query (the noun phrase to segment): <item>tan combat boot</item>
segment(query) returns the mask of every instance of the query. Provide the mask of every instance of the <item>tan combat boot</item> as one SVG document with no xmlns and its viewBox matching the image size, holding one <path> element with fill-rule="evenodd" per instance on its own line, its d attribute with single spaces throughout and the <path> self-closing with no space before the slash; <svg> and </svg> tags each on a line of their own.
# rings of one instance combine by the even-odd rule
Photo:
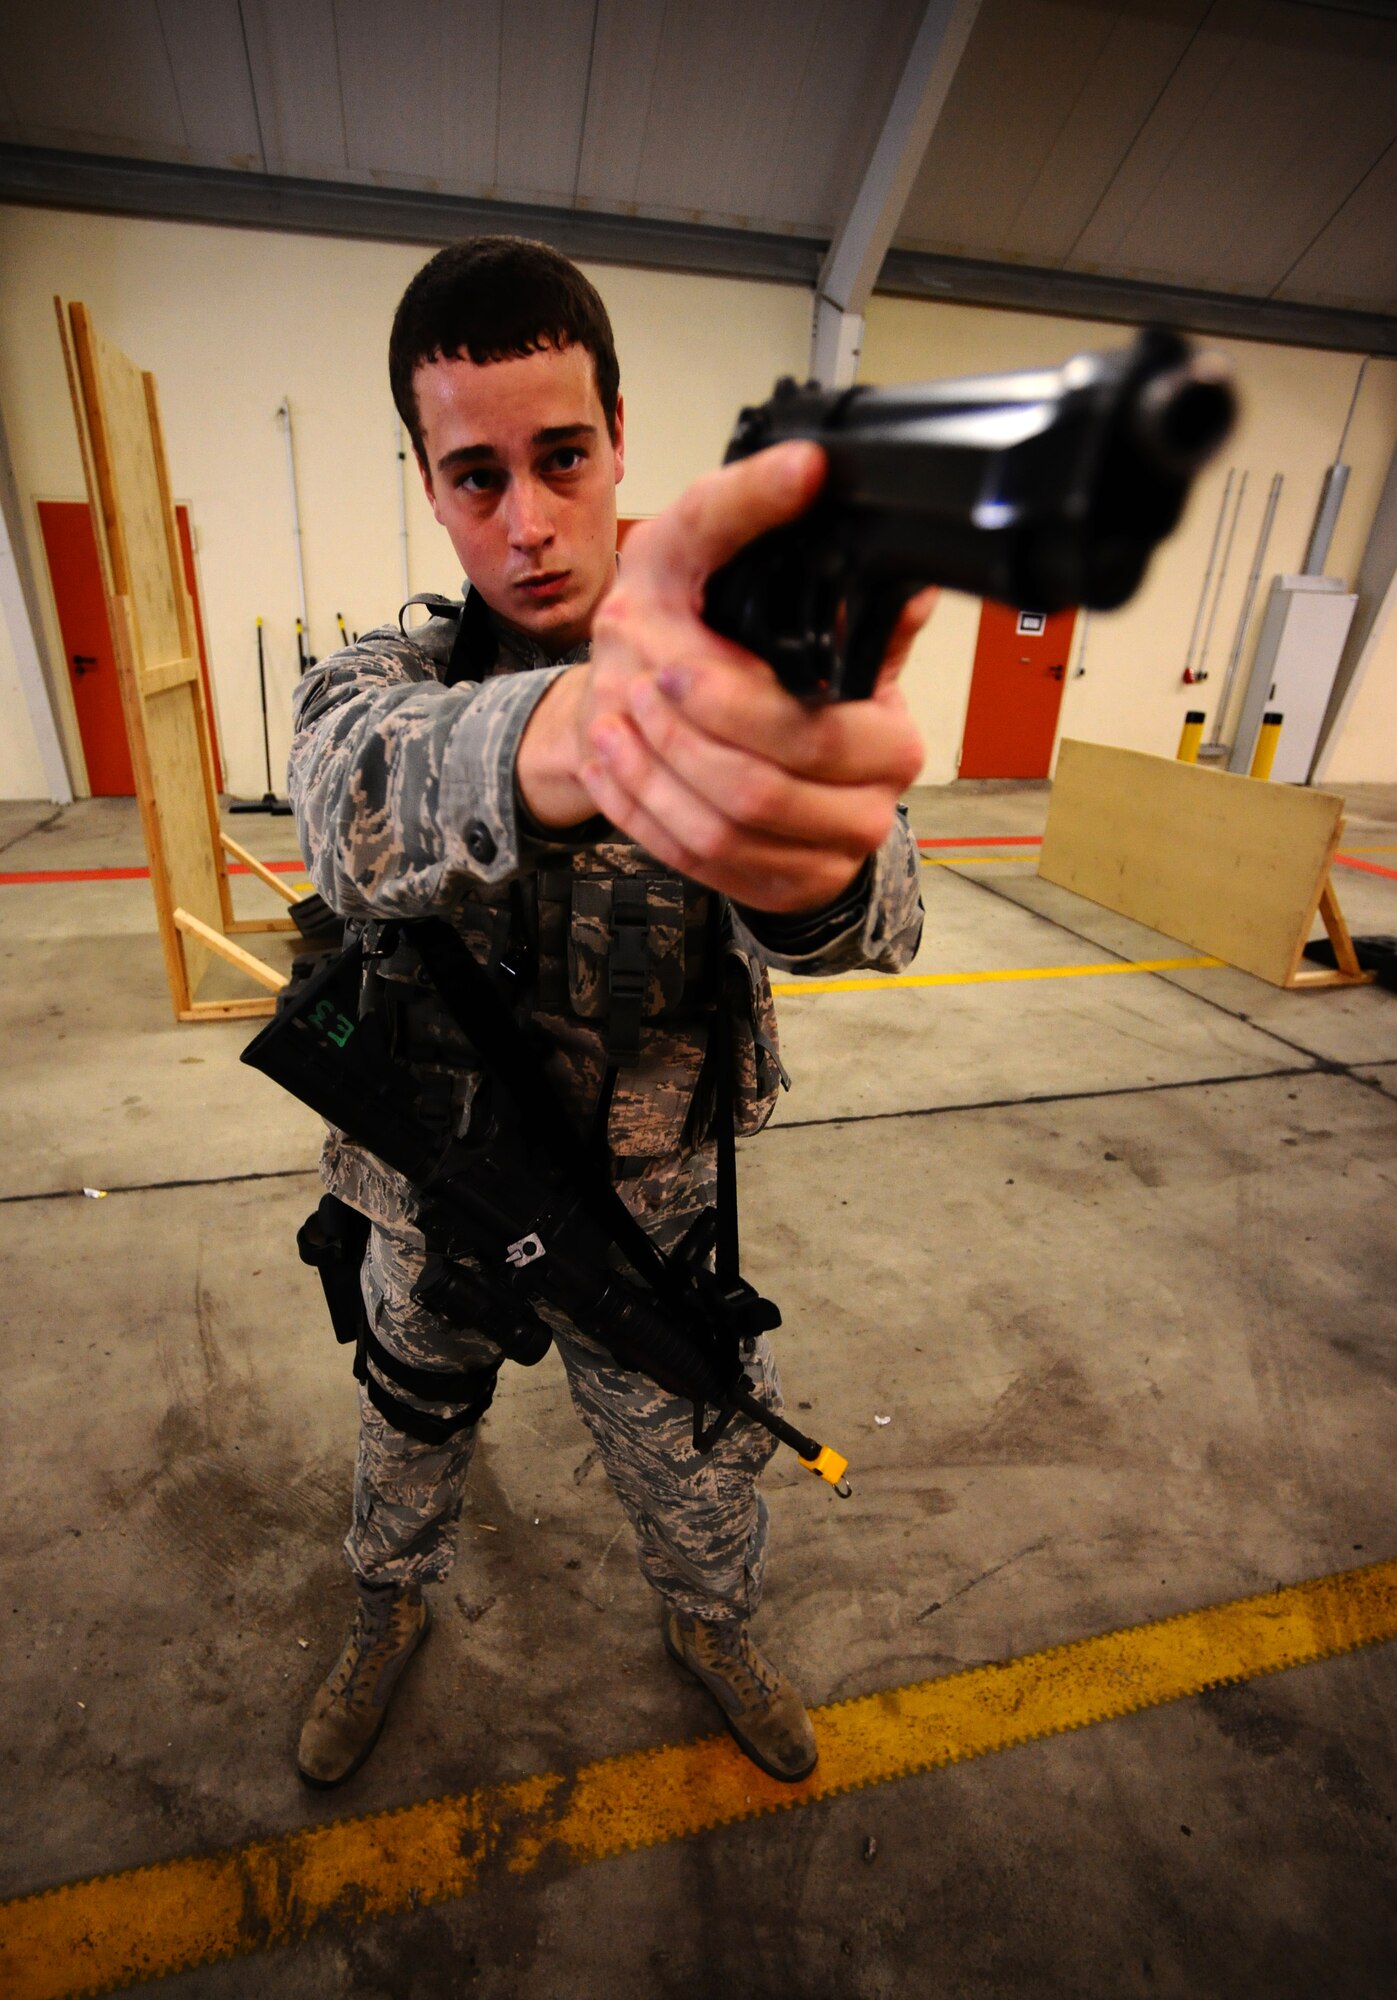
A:
<svg viewBox="0 0 1397 2000">
<path fill-rule="evenodd" d="M 369 1587 L 359 1584 L 355 1620 L 342 1654 L 327 1680 L 318 1688 L 300 1735 L 297 1761 L 300 1775 L 307 1784 L 324 1789 L 343 1783 L 359 1769 L 372 1750 L 385 1721 L 389 1699 L 411 1657 L 428 1630 L 429 1612 L 420 1585 Z"/>
<path fill-rule="evenodd" d="M 754 1647 L 744 1620 L 705 1621 L 672 1611 L 665 1613 L 663 1643 L 674 1662 L 713 1696 L 735 1741 L 755 1764 L 773 1778 L 793 1783 L 804 1778 L 814 1769 L 818 1753 L 813 1729 L 797 1689 Z"/>
</svg>

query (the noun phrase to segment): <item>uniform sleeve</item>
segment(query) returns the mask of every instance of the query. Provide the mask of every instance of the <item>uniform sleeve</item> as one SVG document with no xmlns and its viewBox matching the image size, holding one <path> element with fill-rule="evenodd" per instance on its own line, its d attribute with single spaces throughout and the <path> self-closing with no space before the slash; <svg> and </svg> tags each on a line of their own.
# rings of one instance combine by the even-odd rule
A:
<svg viewBox="0 0 1397 2000">
<path fill-rule="evenodd" d="M 891 973 L 903 970 L 914 958 L 920 942 L 923 918 L 919 855 L 904 806 L 898 806 L 894 824 L 885 840 L 842 896 L 821 910 L 784 917 L 738 907 L 737 916 L 763 962 L 770 968 L 808 975 L 822 975 L 861 968 Z"/>
<path fill-rule="evenodd" d="M 549 847 L 521 829 L 515 787 L 518 741 L 538 701 L 564 667 L 530 670 L 448 688 L 435 677 L 421 647 L 389 627 L 328 658 L 304 677 L 295 691 L 288 783 L 303 854 L 318 892 L 339 914 L 410 919 L 452 907 L 467 886 L 502 882 L 537 864 Z"/>
</svg>

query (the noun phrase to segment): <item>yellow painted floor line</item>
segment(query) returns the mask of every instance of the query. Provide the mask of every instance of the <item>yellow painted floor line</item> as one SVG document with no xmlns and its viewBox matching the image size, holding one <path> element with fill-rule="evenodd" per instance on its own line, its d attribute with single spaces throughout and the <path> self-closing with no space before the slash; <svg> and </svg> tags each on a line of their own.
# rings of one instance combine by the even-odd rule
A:
<svg viewBox="0 0 1397 2000">
<path fill-rule="evenodd" d="M 772 984 L 773 994 L 795 996 L 813 994 L 872 991 L 890 989 L 1024 981 L 1117 974 L 1146 973 L 1220 966 L 1224 962 L 1214 957 L 1194 956 L 1142 961 L 1120 961 L 1040 968 L 1022 968 L 916 975 L 895 975 L 864 978 L 810 979 Z"/>
<path fill-rule="evenodd" d="M 66 2000 L 301 1941 L 325 1923 L 353 1924 L 411 1907 L 463 1898 L 503 1874 L 524 1876 L 545 1859 L 551 1869 L 577 1866 L 927 1771 L 1397 1637 L 1397 1561 L 1387 1561 L 908 1686 L 848 1700 L 814 1711 L 821 1760 L 811 1779 L 791 1787 L 764 1778 L 724 1736 L 621 1755 L 566 1774 L 550 1774 L 313 1828 L 211 1855 L 175 1860 L 65 1886 L 0 1905 L 0 1991 L 10 2000 Z"/>
</svg>

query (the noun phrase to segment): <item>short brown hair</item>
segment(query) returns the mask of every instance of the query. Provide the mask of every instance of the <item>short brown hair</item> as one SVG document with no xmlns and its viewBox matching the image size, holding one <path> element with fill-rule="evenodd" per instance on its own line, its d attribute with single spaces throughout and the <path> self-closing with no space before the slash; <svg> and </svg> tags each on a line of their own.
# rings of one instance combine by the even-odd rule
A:
<svg viewBox="0 0 1397 2000">
<path fill-rule="evenodd" d="M 619 374 L 611 325 L 600 295 L 575 265 L 549 245 L 519 237 L 485 236 L 465 240 L 440 250 L 411 280 L 396 311 L 389 343 L 389 370 L 393 397 L 420 462 L 426 463 L 413 379 L 417 366 L 441 358 L 467 358 L 477 364 L 525 356 L 543 349 L 576 343 L 592 354 L 598 393 L 610 436 L 615 440 Z"/>
</svg>

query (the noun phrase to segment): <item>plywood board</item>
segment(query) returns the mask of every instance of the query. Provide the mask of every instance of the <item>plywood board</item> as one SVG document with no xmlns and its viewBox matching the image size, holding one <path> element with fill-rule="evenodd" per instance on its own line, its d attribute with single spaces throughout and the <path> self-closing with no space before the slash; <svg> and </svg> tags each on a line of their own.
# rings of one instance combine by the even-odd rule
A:
<svg viewBox="0 0 1397 2000">
<path fill-rule="evenodd" d="M 1342 825 L 1343 799 L 1337 795 L 1274 784 L 1126 750 L 1068 739 L 1061 745 L 1039 865 L 1041 877 L 1281 987 L 1292 983 L 1324 889 Z"/>
</svg>

